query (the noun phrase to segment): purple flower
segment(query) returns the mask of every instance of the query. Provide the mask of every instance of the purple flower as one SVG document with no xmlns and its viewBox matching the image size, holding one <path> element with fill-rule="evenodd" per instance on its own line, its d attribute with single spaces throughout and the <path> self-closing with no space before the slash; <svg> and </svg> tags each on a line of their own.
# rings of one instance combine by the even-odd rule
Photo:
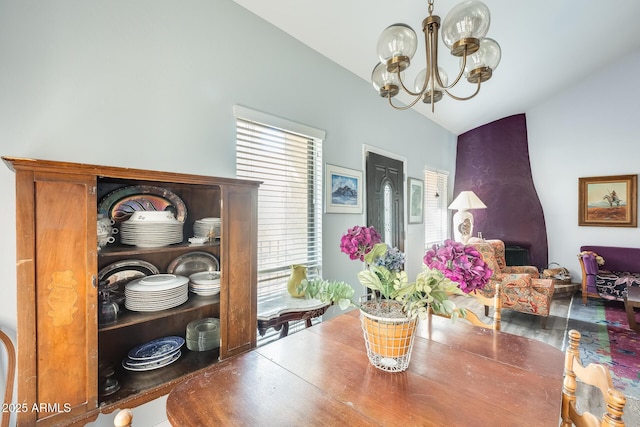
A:
<svg viewBox="0 0 640 427">
<path fill-rule="evenodd" d="M 426 266 L 432 269 L 436 269 L 442 272 L 444 276 L 452 281 L 457 283 L 459 288 L 465 293 L 469 293 L 482 288 L 487 284 L 493 272 L 482 259 L 480 254 L 472 247 L 466 247 L 461 243 L 450 240 L 446 240 L 442 246 L 435 245 L 427 251 L 423 259 Z"/>
<path fill-rule="evenodd" d="M 359 259 L 360 261 L 364 261 L 364 255 L 372 249 L 374 245 L 381 242 L 382 240 L 380 235 L 373 226 L 369 227 L 355 226 L 353 228 L 349 229 L 346 234 L 342 236 L 340 244 L 341 251 L 349 256 L 351 260 Z"/>
</svg>

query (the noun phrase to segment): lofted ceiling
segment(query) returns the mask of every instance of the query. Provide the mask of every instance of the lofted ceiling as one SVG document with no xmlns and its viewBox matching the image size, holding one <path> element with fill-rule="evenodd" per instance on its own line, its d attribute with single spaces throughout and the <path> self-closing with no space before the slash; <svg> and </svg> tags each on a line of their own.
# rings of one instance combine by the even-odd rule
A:
<svg viewBox="0 0 640 427">
<path fill-rule="evenodd" d="M 483 84 L 479 94 L 469 101 L 456 101 L 447 97 L 435 104 L 435 114 L 430 107 L 419 101 L 413 109 L 457 135 L 498 119 L 525 112 L 567 88 L 640 47 L 640 0 L 616 0 L 608 2 L 588 0 L 483 0 L 491 12 L 491 25 L 487 36 L 496 40 L 502 48 L 502 59 L 491 79 Z M 408 82 L 412 82 L 419 71 L 425 67 L 424 42 L 421 27 L 422 20 L 428 15 L 427 0 L 233 0 L 237 3 L 368 82 L 374 66 L 377 62 L 376 46 L 379 34 L 389 25 L 402 22 L 411 26 L 418 33 L 419 45 L 411 66 L 405 73 Z M 458 62 L 440 41 L 439 64 L 448 72 L 450 81 L 457 75 Z M 434 0 L 434 13 L 443 19 L 460 0 Z M 606 95 L 607 91 L 622 91 L 626 82 L 612 82 L 608 88 L 594 88 L 594 96 Z M 469 96 L 475 89 L 463 81 L 451 91 L 458 96 Z M 386 102 L 371 87 L 371 102 Z M 630 70 L 629 76 L 635 75 L 635 70 Z"/>
</svg>

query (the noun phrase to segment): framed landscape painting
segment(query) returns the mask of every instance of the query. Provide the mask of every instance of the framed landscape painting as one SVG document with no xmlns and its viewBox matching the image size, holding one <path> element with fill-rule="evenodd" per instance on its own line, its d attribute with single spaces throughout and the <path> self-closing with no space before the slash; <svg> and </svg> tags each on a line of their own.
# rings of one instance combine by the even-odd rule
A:
<svg viewBox="0 0 640 427">
<path fill-rule="evenodd" d="M 630 227 L 637 227 L 637 175 L 620 175 L 612 176 L 579 178 L 579 226 L 587 226 Z"/>
<path fill-rule="evenodd" d="M 412 178 L 408 178 L 408 193 L 409 197 L 408 210 L 408 224 L 418 224 L 423 222 L 423 204 L 424 184 L 422 180 Z"/>
<path fill-rule="evenodd" d="M 361 171 L 350 169 L 328 164 L 325 164 L 325 213 L 354 213 L 361 214 L 363 211 L 362 183 L 363 175 Z"/>
</svg>

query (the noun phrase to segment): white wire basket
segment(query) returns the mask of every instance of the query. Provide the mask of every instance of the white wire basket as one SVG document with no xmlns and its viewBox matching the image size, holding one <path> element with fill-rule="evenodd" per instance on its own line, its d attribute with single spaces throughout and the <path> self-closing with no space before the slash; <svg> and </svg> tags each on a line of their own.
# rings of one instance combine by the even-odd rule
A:
<svg viewBox="0 0 640 427">
<path fill-rule="evenodd" d="M 360 316 L 368 357 L 371 364 L 381 370 L 389 372 L 401 372 L 407 369 L 410 361 L 417 323 L 417 319 L 401 318 L 386 318 L 370 314 L 360 309 Z"/>
</svg>

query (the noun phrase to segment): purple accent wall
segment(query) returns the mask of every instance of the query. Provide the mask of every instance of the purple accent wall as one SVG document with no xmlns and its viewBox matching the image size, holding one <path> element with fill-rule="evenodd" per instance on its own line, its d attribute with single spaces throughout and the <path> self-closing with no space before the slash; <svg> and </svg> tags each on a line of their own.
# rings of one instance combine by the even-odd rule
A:
<svg viewBox="0 0 640 427">
<path fill-rule="evenodd" d="M 482 231 L 484 239 L 501 239 L 508 245 L 516 245 L 529 249 L 531 264 L 543 269 L 548 263 L 548 252 L 546 228 L 542 207 L 533 183 L 529 158 L 526 119 L 524 114 L 519 114 L 496 121 L 467 132 L 458 137 L 454 194 L 454 198 L 463 190 L 473 190 L 485 204 L 488 209 L 473 210 L 474 220 L 474 235 Z"/>
</svg>

